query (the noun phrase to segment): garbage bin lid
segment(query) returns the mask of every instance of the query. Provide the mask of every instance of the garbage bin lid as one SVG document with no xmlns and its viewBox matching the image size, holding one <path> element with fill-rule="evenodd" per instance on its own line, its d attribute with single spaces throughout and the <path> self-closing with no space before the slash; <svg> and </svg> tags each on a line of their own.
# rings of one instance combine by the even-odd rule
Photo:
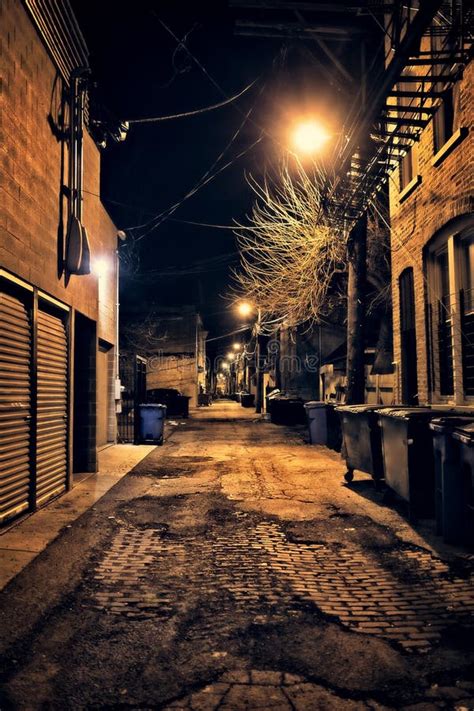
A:
<svg viewBox="0 0 474 711">
<path fill-rule="evenodd" d="M 463 429 L 464 425 L 474 424 L 474 416 L 462 416 L 454 414 L 449 416 L 438 417 L 431 421 L 429 426 L 434 431 L 440 432 L 451 431 L 455 429 Z"/>
<path fill-rule="evenodd" d="M 148 408 L 163 409 L 167 410 L 167 406 L 163 404 L 155 403 L 142 403 L 144 404 L 139 404 L 139 408 Z"/>
<path fill-rule="evenodd" d="M 425 421 L 439 417 L 447 414 L 445 410 L 433 409 L 429 407 L 397 407 L 380 409 L 380 416 L 385 417 L 389 417 L 406 420 L 417 420 Z"/>
<path fill-rule="evenodd" d="M 327 404 L 323 401 L 309 401 L 304 403 L 304 405 L 305 409 L 309 410 L 311 409 L 324 408 Z"/>
<path fill-rule="evenodd" d="M 359 413 L 372 412 L 370 411 L 377 412 L 380 410 L 389 409 L 393 409 L 398 406 L 389 405 L 371 404 L 357 404 L 355 405 L 340 405 L 334 408 L 337 412 L 357 414 Z"/>
<path fill-rule="evenodd" d="M 471 417 L 471 422 L 457 426 L 454 430 L 452 434 L 454 438 L 462 442 L 471 446 L 474 444 L 474 422 Z"/>
</svg>

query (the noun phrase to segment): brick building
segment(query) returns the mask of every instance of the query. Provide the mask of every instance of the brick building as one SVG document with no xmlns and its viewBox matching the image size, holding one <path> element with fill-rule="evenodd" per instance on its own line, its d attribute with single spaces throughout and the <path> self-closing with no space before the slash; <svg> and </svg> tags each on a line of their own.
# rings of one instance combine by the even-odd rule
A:
<svg viewBox="0 0 474 711">
<path fill-rule="evenodd" d="M 206 380 L 206 339 L 207 333 L 204 329 L 201 317 L 194 307 L 181 307 L 177 309 L 162 307 L 158 313 L 158 329 L 160 337 L 158 347 L 153 355 L 148 359 L 147 370 L 147 390 L 158 388 L 173 388 L 190 397 L 190 407 L 197 407 L 197 397 L 201 387 L 205 390 Z"/>
<path fill-rule="evenodd" d="M 117 231 L 97 196 L 100 191 L 100 153 L 87 128 L 87 49 L 67 0 L 58 4 L 48 0 L 2 0 L 0 7 L 0 53 L 2 65 L 0 88 L 1 131 L 0 158 L 0 522 L 35 508 L 72 486 L 74 471 L 96 471 L 98 447 L 115 440 L 115 353 L 116 335 Z M 100 263 L 100 277 L 94 267 Z"/>
<path fill-rule="evenodd" d="M 472 405 L 474 398 L 474 303 L 473 295 L 474 261 L 474 149 L 471 123 L 474 107 L 474 69 L 472 62 L 456 74 L 457 81 L 449 85 L 432 83 L 429 88 L 433 99 L 426 105 L 434 107 L 433 116 L 394 172 L 390 184 L 392 279 L 394 336 L 394 358 L 397 366 L 396 401 L 412 404 L 441 403 Z M 447 47 L 441 43 L 451 41 L 435 31 L 431 37 L 431 51 L 439 50 L 441 56 L 448 55 Z M 434 65 L 433 72 L 443 71 L 445 60 L 440 60 L 440 65 Z M 426 72 L 426 67 L 411 67 L 411 73 Z M 420 50 L 427 53 L 426 40 Z M 416 83 L 411 82 L 410 90 L 416 89 Z M 406 87 L 399 85 L 402 94 Z"/>
<path fill-rule="evenodd" d="M 197 406 L 197 396 L 201 388 L 206 389 L 206 342 L 207 332 L 204 328 L 201 316 L 193 305 L 167 306 L 150 304 L 150 312 L 145 313 L 141 294 L 131 293 L 122 309 L 121 350 L 125 366 L 138 356 L 142 356 L 146 361 L 146 390 L 166 388 L 176 389 L 190 397 L 190 407 Z"/>
</svg>

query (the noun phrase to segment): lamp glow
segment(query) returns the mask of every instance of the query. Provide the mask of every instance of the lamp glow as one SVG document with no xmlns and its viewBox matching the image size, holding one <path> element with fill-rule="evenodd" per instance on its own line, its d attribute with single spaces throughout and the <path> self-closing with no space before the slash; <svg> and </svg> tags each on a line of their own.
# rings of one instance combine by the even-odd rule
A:
<svg viewBox="0 0 474 711">
<path fill-rule="evenodd" d="M 236 351 L 240 350 L 241 346 L 241 344 L 237 342 L 236 341 L 233 345 L 233 349 Z"/>
<path fill-rule="evenodd" d="M 93 271 L 96 276 L 100 278 L 106 276 L 110 269 L 109 261 L 105 258 L 99 258 L 93 261 Z"/>
<path fill-rule="evenodd" d="M 302 153 L 309 154 L 318 152 L 325 144 L 329 140 L 330 136 L 324 127 L 315 120 L 309 120 L 298 124 L 293 133 L 293 143 L 297 151 Z"/>
<path fill-rule="evenodd" d="M 239 314 L 239 315 L 244 317 L 248 316 L 252 313 L 253 309 L 253 306 L 248 302 L 242 302 L 237 306 L 237 310 Z"/>
</svg>

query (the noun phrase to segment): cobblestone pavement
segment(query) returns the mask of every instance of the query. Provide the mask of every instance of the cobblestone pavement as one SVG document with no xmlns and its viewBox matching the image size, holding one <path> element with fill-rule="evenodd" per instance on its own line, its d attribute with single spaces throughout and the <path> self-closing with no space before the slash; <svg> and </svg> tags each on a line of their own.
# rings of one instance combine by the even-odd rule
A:
<svg viewBox="0 0 474 711">
<path fill-rule="evenodd" d="M 274 522 L 260 522 L 255 525 L 234 527 L 225 535 L 219 532 L 204 539 L 194 536 L 183 536 L 178 540 L 167 540 L 162 532 L 121 529 L 117 534 L 110 548 L 96 570 L 93 579 L 100 585 L 91 598 L 98 609 L 131 617 L 154 615 L 171 618 L 182 607 L 192 587 L 211 596 L 226 590 L 229 594 L 226 612 L 241 611 L 257 616 L 273 609 L 273 615 L 305 602 L 312 602 L 324 613 L 338 618 L 341 623 L 359 632 L 384 637 L 398 643 L 406 650 L 423 651 L 440 639 L 442 630 L 453 624 L 473 624 L 474 590 L 472 573 L 464 578 L 452 575 L 448 566 L 429 552 L 402 547 L 392 553 L 390 570 L 364 551 L 317 544 L 295 543 L 288 540 L 280 526 Z M 205 633 L 210 635 L 213 618 L 211 611 Z M 397 573 L 404 573 L 401 581 Z"/>
<path fill-rule="evenodd" d="M 0 621 L 6 629 L 5 641 L 0 640 L 1 709 L 107 709 L 111 708 L 216 710 L 291 709 L 299 711 L 353 709 L 428 711 L 432 709 L 474 709 L 474 557 L 466 551 L 444 548 L 425 522 L 415 529 L 398 510 L 387 507 L 366 476 L 358 474 L 351 485 L 343 483 L 344 466 L 336 453 L 304 444 L 303 433 L 259 421 L 233 403 L 217 403 L 176 428 L 170 437 L 31 566 L 0 597 Z"/>
<path fill-rule="evenodd" d="M 357 711 L 369 709 L 382 709 L 381 706 L 372 701 L 368 704 L 364 702 L 344 699 L 318 685 L 310 683 L 304 678 L 296 675 L 262 670 L 251 670 L 247 672 L 233 672 L 222 675 L 218 682 L 173 703 L 166 707 L 165 711 L 172 709 L 187 709 L 195 711 L 213 711 L 217 709 L 227 710 L 267 708 L 276 711 L 305 711 L 309 709 L 330 709 L 343 708 L 348 711 Z"/>
</svg>

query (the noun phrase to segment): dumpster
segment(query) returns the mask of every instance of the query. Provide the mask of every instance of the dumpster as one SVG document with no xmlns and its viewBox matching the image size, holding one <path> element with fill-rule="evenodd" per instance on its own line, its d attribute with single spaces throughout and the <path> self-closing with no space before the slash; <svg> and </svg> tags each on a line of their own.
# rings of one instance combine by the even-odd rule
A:
<svg viewBox="0 0 474 711">
<path fill-rule="evenodd" d="M 433 419 L 447 414 L 448 410 L 437 410 L 426 407 L 399 407 L 379 408 L 379 416 L 381 428 L 384 475 L 386 485 L 408 503 L 410 518 L 427 518 L 434 517 L 435 509 L 435 492 L 434 461 L 432 435 L 429 425 Z"/>
<path fill-rule="evenodd" d="M 159 445 L 163 445 L 164 426 L 164 422 L 166 415 L 166 405 L 158 404 L 148 404 L 139 404 L 139 439 L 141 443 L 154 443 Z"/>
<path fill-rule="evenodd" d="M 310 401 L 303 404 L 307 417 L 310 441 L 310 444 L 315 445 L 327 445 L 327 425 L 326 406 L 324 402 L 318 401 Z"/>
<path fill-rule="evenodd" d="M 303 400 L 299 398 L 292 398 L 288 396 L 280 396 L 272 398 L 270 411 L 271 421 L 273 424 L 287 425 L 306 424 L 306 415 L 304 407 Z"/>
<path fill-rule="evenodd" d="M 178 390 L 171 388 L 155 388 L 147 391 L 147 399 L 149 403 L 163 404 L 166 405 L 168 417 L 174 417 L 181 416 L 186 419 L 189 415 L 189 401 L 192 397 L 184 395 Z"/>
<path fill-rule="evenodd" d="M 250 408 L 254 407 L 255 397 L 255 395 L 251 393 L 247 393 L 243 392 L 240 395 L 240 401 L 242 406 L 246 408 Z"/>
<path fill-rule="evenodd" d="M 336 411 L 339 415 L 341 423 L 347 469 L 344 477 L 347 482 L 353 481 L 354 469 L 370 474 L 376 483 L 384 478 L 381 434 L 379 422 L 379 412 L 385 409 L 393 409 L 393 406 L 386 406 L 362 404 L 360 405 L 344 405 L 336 407 Z"/>
<path fill-rule="evenodd" d="M 459 439 L 453 437 L 454 430 L 465 425 L 474 424 L 474 417 L 451 416 L 436 418 L 430 423 L 433 439 L 435 483 L 435 501 L 436 533 L 443 536 L 445 541 L 449 543 L 458 543 L 464 541 L 466 488 L 460 458 L 460 451 L 461 447 Z"/>
<path fill-rule="evenodd" d="M 460 467 L 462 475 L 462 482 L 464 493 L 464 500 L 463 517 L 464 521 L 463 536 L 463 542 L 470 546 L 474 546 L 474 423 L 459 425 L 453 432 L 453 438 L 459 442 L 459 453 Z"/>
</svg>

